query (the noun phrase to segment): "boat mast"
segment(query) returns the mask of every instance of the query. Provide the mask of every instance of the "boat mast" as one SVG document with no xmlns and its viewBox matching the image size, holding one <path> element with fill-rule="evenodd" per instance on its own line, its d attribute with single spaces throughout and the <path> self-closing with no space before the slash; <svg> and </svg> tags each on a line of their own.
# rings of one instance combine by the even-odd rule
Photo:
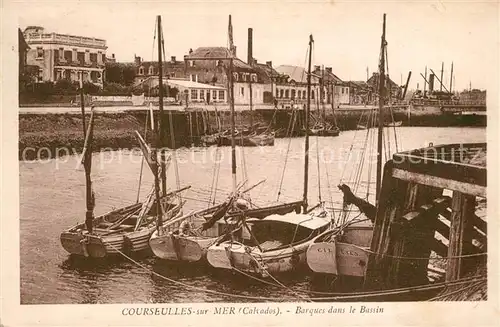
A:
<svg viewBox="0 0 500 327">
<path fill-rule="evenodd" d="M 450 93 L 454 91 L 452 91 L 453 81 L 453 63 L 452 61 L 451 68 L 450 83 Z"/>
<path fill-rule="evenodd" d="M 162 126 L 161 121 L 163 118 L 163 94 L 162 90 L 163 82 L 162 84 L 161 59 L 161 17 L 159 14 L 157 17 L 158 38 L 159 58 L 159 113 L 160 117 L 159 122 L 156 133 L 155 134 L 153 130 L 153 135 L 156 139 L 155 146 L 151 150 L 151 157 L 153 161 L 154 173 L 155 192 L 156 204 L 157 226 L 157 231 L 160 235 L 160 228 L 162 225 L 162 210 L 160 192 L 160 183 L 158 175 L 159 166 L 157 160 L 157 149 L 160 148 L 161 150 L 161 136 L 160 132 Z M 164 168 L 164 158 L 162 155 L 161 162 L 162 160 L 161 166 Z M 164 169 L 162 169 L 162 178 L 163 174 Z M 151 118 L 153 121 L 153 114 Z M 166 189 L 163 190 L 166 192 Z"/>
<path fill-rule="evenodd" d="M 305 213 L 307 210 L 308 203 L 307 203 L 308 183 L 308 178 L 309 156 L 309 119 L 310 111 L 311 89 L 311 68 L 312 52 L 313 38 L 312 34 L 310 35 L 309 46 L 308 73 L 307 78 L 307 103 L 305 117 L 305 146 L 304 179 L 303 202 L 303 212 Z"/>
<path fill-rule="evenodd" d="M 384 121 L 383 110 L 385 99 L 385 50 L 386 42 L 385 38 L 386 22 L 386 15 L 384 12 L 383 19 L 383 28 L 381 40 L 381 53 L 379 67 L 379 120 L 378 133 L 377 156 L 377 164 L 376 187 L 376 203 L 378 206 L 378 202 L 380 193 L 382 166 L 382 147 L 383 127 Z"/>
<path fill-rule="evenodd" d="M 233 197 L 236 193 L 236 184 L 237 180 L 236 175 L 236 163 L 235 125 L 234 99 L 234 89 L 233 72 L 234 68 L 233 66 L 234 50 L 232 30 L 231 15 L 229 15 L 229 19 L 228 32 L 230 52 L 229 74 L 229 98 L 230 102 L 231 124 L 231 149 L 232 171 L 232 189 Z"/>
<path fill-rule="evenodd" d="M 161 24 L 161 17 L 162 16 L 158 15 L 158 63 L 159 71 L 158 75 L 159 79 L 159 116 L 160 114 L 158 133 L 158 147 L 161 153 L 161 171 L 162 191 L 162 195 L 166 196 L 167 189 L 166 182 L 166 165 L 165 152 L 163 148 L 164 131 L 163 98 L 163 74 L 162 50 L 163 38 Z"/>
<path fill-rule="evenodd" d="M 81 104 L 82 120 L 84 140 L 84 147 L 82 151 L 82 155 L 85 174 L 86 186 L 86 210 L 85 221 L 86 227 L 89 233 L 92 233 L 93 227 L 93 219 L 94 217 L 93 212 L 95 201 L 92 189 L 91 172 L 92 158 L 91 141 L 92 143 L 93 112 L 91 113 L 91 117 L 89 122 L 88 131 L 86 130 L 85 117 L 84 91 L 83 86 L 83 72 L 81 72 L 80 85 L 80 100 Z"/>
</svg>

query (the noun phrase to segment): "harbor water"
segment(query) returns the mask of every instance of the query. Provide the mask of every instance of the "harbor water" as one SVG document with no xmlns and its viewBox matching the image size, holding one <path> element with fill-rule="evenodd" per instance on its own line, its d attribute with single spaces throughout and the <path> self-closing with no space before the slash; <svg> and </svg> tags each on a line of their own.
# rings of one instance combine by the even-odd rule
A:
<svg viewBox="0 0 500 327">
<path fill-rule="evenodd" d="M 60 232 L 85 219 L 85 176 L 77 155 L 41 161 L 20 161 L 20 287 L 22 304 L 105 303 L 222 302 L 297 300 L 296 291 L 306 296 L 312 288 L 310 275 L 305 271 L 278 277 L 287 288 L 265 284 L 234 272 L 225 272 L 198 265 L 173 263 L 150 257 L 134 257 L 134 261 L 121 257 L 105 260 L 92 260 L 69 256 L 59 243 Z M 304 166 L 304 138 L 276 139 L 274 147 L 246 148 L 237 150 L 238 181 L 246 181 L 248 187 L 262 181 L 266 181 L 250 191 L 252 201 L 259 206 L 275 201 L 283 202 L 302 199 Z M 361 177 L 356 177 L 356 162 L 360 161 L 361 149 L 374 143 L 376 138 L 366 138 L 366 131 L 346 131 L 335 137 L 311 137 L 308 200 L 310 206 L 324 200 L 327 209 L 341 209 L 342 195 L 336 186 L 341 182 L 352 185 L 355 179 L 375 181 L 375 155 L 366 160 Z M 226 197 L 231 187 L 230 147 L 180 149 L 176 151 L 178 183 L 173 159 L 170 165 L 166 182 L 171 190 L 191 184 L 191 189 L 183 193 L 185 201 L 184 212 L 208 206 L 214 197 L 219 201 Z M 95 215 L 136 202 L 142 157 L 138 151 L 122 150 L 97 153 L 93 154 L 92 180 L 96 198 Z M 404 150 L 425 147 L 430 144 L 486 142 L 486 128 L 459 128 L 397 127 L 397 150 Z M 144 163 L 140 199 L 144 199 L 153 186 L 152 174 Z M 356 193 L 366 195 L 373 201 L 374 183 L 363 183 Z M 384 143 L 391 144 L 390 153 L 396 150 L 396 140 L 392 137 Z M 213 176 L 217 174 L 215 161 L 220 162 L 217 183 L 213 183 Z"/>
</svg>

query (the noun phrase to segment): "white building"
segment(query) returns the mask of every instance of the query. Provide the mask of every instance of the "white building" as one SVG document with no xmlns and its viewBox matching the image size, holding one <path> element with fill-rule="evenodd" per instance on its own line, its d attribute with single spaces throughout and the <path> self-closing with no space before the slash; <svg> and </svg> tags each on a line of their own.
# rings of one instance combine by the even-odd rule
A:
<svg viewBox="0 0 500 327">
<path fill-rule="evenodd" d="M 54 33 L 47 33 L 43 27 L 35 26 L 29 26 L 23 32 L 26 41 L 30 48 L 27 54 L 27 64 L 38 66 L 39 68 L 38 82 L 49 81 L 54 81 L 65 79 L 72 81 L 79 81 L 82 76 L 84 80 L 102 86 L 103 82 L 107 47 L 105 40 L 91 37 L 78 36 Z"/>
</svg>

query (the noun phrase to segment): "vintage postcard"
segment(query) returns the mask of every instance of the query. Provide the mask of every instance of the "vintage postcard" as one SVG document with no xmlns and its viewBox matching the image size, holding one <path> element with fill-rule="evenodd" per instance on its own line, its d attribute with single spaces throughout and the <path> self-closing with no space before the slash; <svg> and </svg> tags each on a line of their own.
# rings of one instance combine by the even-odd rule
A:
<svg viewBox="0 0 500 327">
<path fill-rule="evenodd" d="M 494 326 L 500 318 L 498 296 L 498 146 L 499 4 L 495 1 L 472 2 L 442 1 L 212 1 L 2 1 L 2 50 L 1 299 L 1 326 L 90 326 L 153 325 L 193 326 L 230 324 L 240 326 L 282 326 L 407 325 Z"/>
</svg>

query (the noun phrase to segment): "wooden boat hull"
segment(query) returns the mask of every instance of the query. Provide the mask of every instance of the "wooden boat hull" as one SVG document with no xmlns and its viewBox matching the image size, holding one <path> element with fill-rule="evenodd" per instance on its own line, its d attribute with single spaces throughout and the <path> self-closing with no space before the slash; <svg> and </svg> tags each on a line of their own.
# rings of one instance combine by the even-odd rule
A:
<svg viewBox="0 0 500 327">
<path fill-rule="evenodd" d="M 205 220 L 196 218 L 212 212 L 219 208 L 219 206 L 205 210 L 201 211 L 196 214 L 192 213 L 178 219 L 173 220 L 163 226 L 161 236 L 156 230 L 151 236 L 149 243 L 154 255 L 162 259 L 176 261 L 181 261 L 196 262 L 206 258 L 207 249 L 223 234 L 226 229 L 227 224 L 224 222 L 217 222 L 210 228 L 203 232 L 203 234 L 198 236 L 180 234 L 179 230 L 182 224 L 187 222 L 194 227 L 200 226 Z M 299 201 L 262 208 L 248 210 L 239 214 L 243 213 L 249 217 L 261 219 L 272 214 L 285 214 L 296 210 L 302 202 Z M 238 214 L 233 215 L 229 214 L 226 218 L 236 218 Z"/>
<path fill-rule="evenodd" d="M 253 135 L 235 136 L 235 144 L 238 146 L 246 146 L 250 147 L 257 146 L 273 146 L 275 138 L 273 134 L 256 134 L 258 135 Z M 223 136 L 220 140 L 220 145 L 225 146 L 231 146 L 231 138 L 228 136 Z"/>
<path fill-rule="evenodd" d="M 366 226 L 347 227 L 341 238 L 335 237 L 336 230 L 331 230 L 317 237 L 312 243 L 307 250 L 307 264 L 312 271 L 318 273 L 361 277 L 365 275 L 369 256 L 369 248 L 373 231 L 372 227 Z"/>
<path fill-rule="evenodd" d="M 240 243 L 233 243 L 229 242 L 224 242 L 219 245 L 214 245 L 209 248 L 207 252 L 207 261 L 212 267 L 222 269 L 237 269 L 249 273 L 260 275 L 264 277 L 269 273 L 273 274 L 293 271 L 306 263 L 306 251 L 311 242 L 306 242 L 293 247 L 288 247 L 284 249 L 279 249 L 271 251 L 262 252 L 255 248 L 251 250 L 247 247 Z"/>
<path fill-rule="evenodd" d="M 395 121 L 397 122 L 393 122 L 385 124 L 384 125 L 384 126 L 389 127 L 398 127 L 402 125 L 402 121 Z"/>
<path fill-rule="evenodd" d="M 61 233 L 60 239 L 62 247 L 70 254 L 96 258 L 102 258 L 111 255 L 117 255 L 121 252 L 129 254 L 142 251 L 149 249 L 149 239 L 156 228 L 154 220 L 136 231 L 112 232 L 101 234 L 88 234 L 84 222 Z M 180 203 L 169 211 L 168 219 L 174 219 L 182 214 L 181 205 Z M 102 216 L 95 218 L 94 225 L 101 224 L 105 217 L 111 214 L 125 210 L 136 205 L 132 205 L 112 212 Z"/>
<path fill-rule="evenodd" d="M 217 237 L 203 237 L 193 236 L 177 235 L 173 233 L 170 233 L 159 236 L 154 232 L 150 240 L 150 246 L 155 256 L 165 260 L 177 261 L 196 262 L 200 261 L 205 258 L 208 247 L 214 243 Z"/>
</svg>

